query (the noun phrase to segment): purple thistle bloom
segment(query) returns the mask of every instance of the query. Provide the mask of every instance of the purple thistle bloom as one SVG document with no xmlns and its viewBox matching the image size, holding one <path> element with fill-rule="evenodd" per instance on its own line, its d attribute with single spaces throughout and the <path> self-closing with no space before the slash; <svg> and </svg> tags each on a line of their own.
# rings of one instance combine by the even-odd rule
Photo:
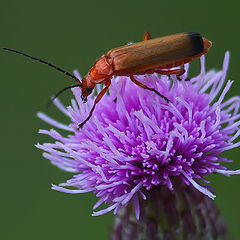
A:
<svg viewBox="0 0 240 240">
<path fill-rule="evenodd" d="M 209 183 L 205 178 L 212 173 L 219 173 L 227 176 L 235 174 L 240 174 L 240 170 L 229 170 L 221 164 L 231 161 L 218 155 L 223 152 L 240 146 L 240 142 L 234 142 L 240 134 L 240 116 L 239 112 L 240 97 L 234 97 L 224 100 L 226 94 L 234 81 L 225 81 L 229 60 L 229 53 L 226 52 L 222 71 L 205 71 L 205 60 L 203 55 L 201 59 L 201 73 L 188 81 L 178 81 L 174 75 L 171 81 L 167 77 L 156 74 L 136 76 L 138 80 L 156 89 L 173 102 L 168 103 L 154 93 L 143 89 L 131 82 L 128 77 L 113 77 L 109 95 L 105 95 L 103 99 L 97 106 L 93 116 L 82 129 L 77 130 L 77 126 L 86 118 L 94 100 L 90 98 L 87 104 L 83 104 L 81 98 L 81 90 L 77 88 L 72 90 L 75 97 L 67 108 L 57 99 L 54 103 L 66 116 L 70 118 L 72 123 L 65 125 L 58 122 L 41 113 L 37 115 L 52 126 L 71 132 L 65 137 L 55 130 L 42 130 L 38 132 L 51 136 L 56 142 L 36 145 L 45 152 L 43 156 L 48 159 L 55 165 L 64 170 L 75 173 L 73 177 L 59 186 L 53 185 L 53 189 L 67 193 L 75 193 L 94 192 L 99 199 L 93 209 L 97 208 L 104 203 L 108 203 L 110 207 L 92 213 L 95 217 L 113 210 L 115 215 L 123 207 L 132 202 L 134 206 L 137 220 L 140 214 L 139 198 L 146 199 L 146 191 L 162 185 L 171 190 L 177 187 L 175 179 L 179 179 L 187 185 L 191 185 L 204 194 L 213 199 L 216 197 L 207 187 L 202 185 L 202 181 Z M 183 78 L 187 78 L 188 63 L 185 66 L 186 72 Z M 80 78 L 79 74 L 75 72 L 76 76 Z"/>
</svg>

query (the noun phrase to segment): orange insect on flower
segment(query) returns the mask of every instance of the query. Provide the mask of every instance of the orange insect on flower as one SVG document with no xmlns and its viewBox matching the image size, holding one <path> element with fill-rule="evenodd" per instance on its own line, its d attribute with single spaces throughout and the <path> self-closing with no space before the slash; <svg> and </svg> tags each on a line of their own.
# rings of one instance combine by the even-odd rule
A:
<svg viewBox="0 0 240 240">
<path fill-rule="evenodd" d="M 105 84 L 105 86 L 97 96 L 88 117 L 83 122 L 79 124 L 79 128 L 82 128 L 85 123 L 90 119 L 97 104 L 107 91 L 111 84 L 111 78 L 114 76 L 129 76 L 130 80 L 140 87 L 154 92 L 164 99 L 169 103 L 170 100 L 153 88 L 148 87 L 135 79 L 134 75 L 139 75 L 155 73 L 166 75 L 176 74 L 178 78 L 186 71 L 182 68 L 168 70 L 171 68 L 180 66 L 191 61 L 196 58 L 198 58 L 202 55 L 207 53 L 212 44 L 210 41 L 203 37 L 199 33 L 191 32 L 189 33 L 181 33 L 158 38 L 152 39 L 149 33 L 144 33 L 144 41 L 116 48 L 110 50 L 104 55 L 98 59 L 90 70 L 83 79 L 82 82 L 78 78 L 62 69 L 42 60 L 28 55 L 18 51 L 7 48 L 2 49 L 10 51 L 20 54 L 48 65 L 60 71 L 73 78 L 77 81 L 77 84 L 65 88 L 56 94 L 54 98 L 66 90 L 75 87 L 80 87 L 82 90 L 82 98 L 83 102 L 87 102 L 87 97 L 90 95 L 97 84 Z"/>
</svg>

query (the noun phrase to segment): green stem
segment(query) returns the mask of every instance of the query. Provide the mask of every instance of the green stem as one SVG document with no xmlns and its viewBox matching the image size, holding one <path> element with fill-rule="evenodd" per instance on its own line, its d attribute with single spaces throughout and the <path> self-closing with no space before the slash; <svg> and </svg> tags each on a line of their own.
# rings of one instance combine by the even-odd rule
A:
<svg viewBox="0 0 240 240">
<path fill-rule="evenodd" d="M 132 206 L 129 206 L 123 209 L 116 217 L 115 225 L 112 233 L 111 240 L 221 240 L 226 239 L 226 226 L 217 209 L 214 203 L 214 201 L 200 193 L 193 187 L 182 184 L 178 184 L 178 189 L 171 191 L 163 187 L 156 188 L 147 193 L 147 200 L 140 200 L 140 205 L 141 213 L 139 221 L 136 220 L 134 210 Z"/>
</svg>

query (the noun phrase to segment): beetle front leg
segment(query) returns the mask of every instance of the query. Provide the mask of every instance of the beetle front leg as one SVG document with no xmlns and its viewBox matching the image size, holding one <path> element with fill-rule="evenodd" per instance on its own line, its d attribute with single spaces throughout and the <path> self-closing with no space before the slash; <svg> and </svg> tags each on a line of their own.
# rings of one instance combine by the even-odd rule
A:
<svg viewBox="0 0 240 240">
<path fill-rule="evenodd" d="M 102 98 L 107 91 L 111 84 L 111 82 L 109 79 L 106 83 L 106 88 L 105 86 L 102 90 L 97 96 L 94 102 L 93 107 L 92 107 L 88 116 L 82 123 L 78 124 L 78 130 L 84 126 L 84 125 L 91 117 L 97 104 Z"/>
<path fill-rule="evenodd" d="M 168 102 L 168 103 L 171 102 L 168 98 L 163 95 L 153 88 L 150 88 L 145 85 L 142 83 L 136 80 L 134 76 L 130 76 L 131 81 L 140 87 L 141 87 L 150 91 L 153 91 L 154 92 Z"/>
</svg>

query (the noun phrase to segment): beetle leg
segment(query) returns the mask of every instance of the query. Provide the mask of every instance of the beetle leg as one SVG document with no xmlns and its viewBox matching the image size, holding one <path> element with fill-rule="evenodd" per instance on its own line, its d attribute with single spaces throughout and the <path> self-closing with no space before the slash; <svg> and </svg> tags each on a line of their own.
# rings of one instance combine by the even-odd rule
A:
<svg viewBox="0 0 240 240">
<path fill-rule="evenodd" d="M 152 39 L 151 38 L 151 34 L 149 32 L 145 32 L 143 38 L 144 41 Z"/>
<path fill-rule="evenodd" d="M 106 85 L 97 96 L 92 107 L 88 116 L 82 123 L 78 124 L 78 130 L 83 127 L 83 126 L 91 117 L 97 104 L 102 98 L 107 91 L 111 84 L 111 82 L 109 79 L 106 83 Z"/>
<path fill-rule="evenodd" d="M 164 70 L 155 69 L 151 70 L 150 70 L 146 73 L 158 73 L 164 75 L 174 75 L 172 74 L 176 75 L 177 79 L 181 81 L 182 79 L 179 77 L 181 76 L 185 73 L 185 69 L 182 68 L 180 69 Z"/>
<path fill-rule="evenodd" d="M 178 77 L 184 74 L 185 72 L 185 70 L 183 69 L 179 69 L 167 70 L 163 70 L 153 69 L 152 72 L 158 73 L 164 75 L 177 75 L 177 77 Z"/>
<path fill-rule="evenodd" d="M 143 88 L 154 92 L 168 102 L 168 103 L 171 102 L 168 98 L 163 95 L 153 88 L 150 88 L 145 85 L 142 83 L 136 80 L 134 76 L 130 76 L 131 81 L 140 87 L 141 87 Z"/>
</svg>

